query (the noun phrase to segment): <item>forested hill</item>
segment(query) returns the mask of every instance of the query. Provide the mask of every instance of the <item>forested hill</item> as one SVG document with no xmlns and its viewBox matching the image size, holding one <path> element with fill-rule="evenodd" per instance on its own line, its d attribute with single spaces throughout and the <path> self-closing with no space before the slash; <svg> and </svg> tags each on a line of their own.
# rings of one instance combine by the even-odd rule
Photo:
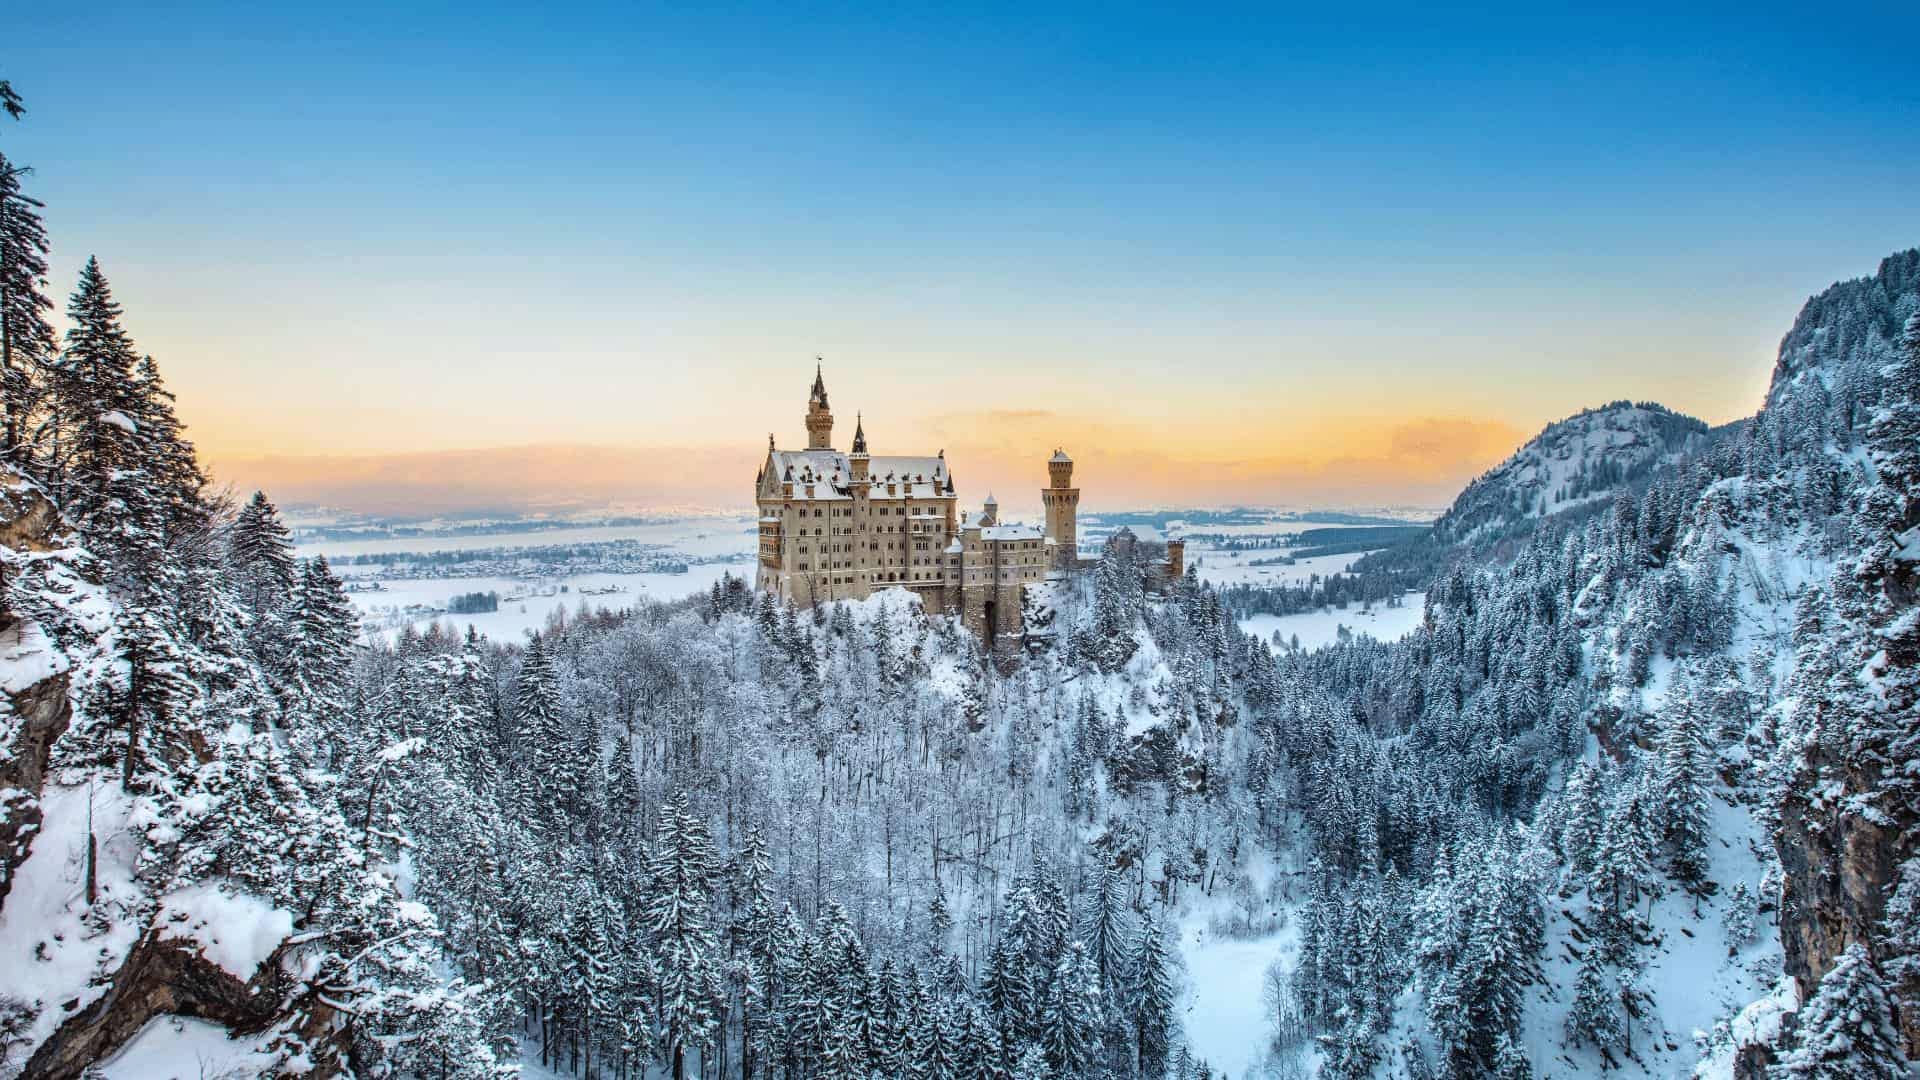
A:
<svg viewBox="0 0 1920 1080">
<path fill-rule="evenodd" d="M 1290 1000 L 1304 1034 L 1320 1036 L 1322 1072 L 1469 1075 L 1677 1075 L 1906 1076 L 1920 1012 L 1920 873 L 1910 840 L 1920 809 L 1909 782 L 1917 750 L 1916 457 L 1920 455 L 1920 309 L 1909 252 L 1888 260 L 1875 278 L 1841 284 L 1810 303 L 1790 335 L 1764 411 L 1700 453 L 1651 470 L 1639 495 L 1617 496 L 1582 521 L 1546 521 L 1503 563 L 1457 566 L 1430 591 L 1426 627 L 1403 643 L 1342 645 L 1298 665 L 1342 720 L 1290 748 L 1340 811 L 1316 830 L 1319 863 Z"/>
<path fill-rule="evenodd" d="M 1703 444 L 1709 428 L 1704 423 L 1653 404 L 1619 401 L 1552 423 L 1497 467 L 1472 482 L 1434 526 L 1435 540 L 1444 545 L 1466 544 L 1484 546 L 1530 531 L 1540 519 L 1587 506 L 1646 478 L 1654 469 Z"/>
<path fill-rule="evenodd" d="M 1356 576 L 1390 582 L 1398 588 L 1422 588 L 1458 561 L 1510 560 L 1533 531 L 1554 518 L 1567 528 L 1604 511 L 1616 497 L 1637 497 L 1657 470 L 1672 466 L 1739 431 L 1741 422 L 1715 428 L 1655 404 L 1618 401 L 1554 422 L 1501 463 L 1473 481 L 1426 533 L 1361 558 L 1349 571 Z"/>
</svg>

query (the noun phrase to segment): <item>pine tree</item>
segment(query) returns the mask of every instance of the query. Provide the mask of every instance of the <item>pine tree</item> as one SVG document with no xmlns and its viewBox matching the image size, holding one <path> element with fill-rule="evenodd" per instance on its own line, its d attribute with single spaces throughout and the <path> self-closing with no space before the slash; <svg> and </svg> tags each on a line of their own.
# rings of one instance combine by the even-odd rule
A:
<svg viewBox="0 0 1920 1080">
<path fill-rule="evenodd" d="M 52 383 L 54 411 L 66 441 L 61 454 L 63 505 L 91 539 L 113 539 L 127 526 L 126 507 L 119 502 L 123 487 L 116 483 L 123 469 L 134 464 L 137 430 L 132 419 L 134 372 L 138 359 L 133 342 L 121 325 L 122 312 L 96 259 L 90 258 L 83 268 L 79 283 L 69 302 L 65 348 L 57 363 Z"/>
<path fill-rule="evenodd" d="M 965 1025 L 961 1038 L 960 1060 L 962 1065 L 960 1076 L 965 1080 L 1009 1080 L 1004 1051 L 997 1032 L 983 1009 L 971 1002 L 967 1005 Z"/>
<path fill-rule="evenodd" d="M 339 579 L 335 577 L 323 556 L 315 556 L 301 566 L 300 579 L 290 608 L 287 698 L 290 713 L 307 723 L 330 725 L 346 706 L 343 700 L 354 643 L 358 630 L 358 617 Z"/>
<path fill-rule="evenodd" d="M 1704 884 L 1707 868 L 1707 849 L 1712 840 L 1708 803 L 1713 776 L 1707 756 L 1706 736 L 1700 715 L 1689 700 L 1682 698 L 1670 701 L 1658 749 L 1659 759 L 1655 775 L 1661 794 L 1661 825 L 1675 879 L 1697 896 Z"/>
<path fill-rule="evenodd" d="M 1621 1007 L 1620 987 L 1598 956 L 1597 951 L 1590 949 L 1582 960 L 1575 986 L 1574 999 L 1566 1020 L 1567 1035 L 1575 1044 L 1587 1042 L 1603 1052 L 1612 1050 L 1622 1044 L 1625 1020 Z"/>
<path fill-rule="evenodd" d="M 1169 1049 L 1176 1035 L 1176 1000 L 1171 965 L 1161 926 L 1154 919 L 1144 919 L 1138 929 L 1130 965 L 1129 992 L 1125 1005 L 1133 1024 L 1136 1062 L 1142 1076 L 1159 1076 L 1165 1071 Z"/>
<path fill-rule="evenodd" d="M 534 634 L 528 644 L 516 684 L 513 702 L 514 735 L 521 755 L 522 809 L 529 819 L 556 825 L 554 809 L 561 809 L 572 792 L 564 778 L 571 772 L 574 760 L 562 715 L 558 677 L 542 635 Z"/>
<path fill-rule="evenodd" d="M 643 910 L 658 961 L 658 1026 L 661 1049 L 674 1080 L 684 1080 L 686 1049 L 708 1047 L 716 1026 L 722 994 L 716 945 L 710 926 L 715 857 L 703 823 L 690 813 L 683 796 L 675 795 L 663 809 L 648 866 L 651 887 Z"/>
<path fill-rule="evenodd" d="M 930 900 L 928 910 L 928 950 L 931 955 L 937 956 L 945 952 L 948 938 L 953 928 L 953 920 L 948 908 L 945 892 L 936 883 L 934 896 Z"/>
<path fill-rule="evenodd" d="M 1606 819 L 1594 857 L 1594 869 L 1587 886 L 1596 916 L 1597 947 L 1604 951 L 1608 962 L 1628 967 L 1633 963 L 1641 922 L 1634 907 L 1639 897 L 1653 888 L 1655 876 L 1652 864 L 1653 840 L 1639 784 L 1627 784 Z"/>
<path fill-rule="evenodd" d="M 1769 1072 L 1769 1076 L 1781 1080 L 1903 1080 L 1912 1076 L 1892 1021 L 1889 997 L 1881 976 L 1861 945 L 1849 945 L 1822 979 L 1813 997 L 1799 1011 L 1791 1045 Z"/>
<path fill-rule="evenodd" d="M 0 403 L 5 409 L 4 429 L 0 431 L 0 454 L 20 468 L 30 464 L 30 427 L 40 390 L 40 375 L 55 349 L 55 336 L 47 316 L 54 306 L 45 293 L 50 246 L 40 214 L 44 204 L 22 192 L 20 180 L 29 170 L 15 165 L 0 153 Z"/>
<path fill-rule="evenodd" d="M 606 768 L 605 786 L 609 824 L 615 836 L 627 836 L 636 823 L 643 797 L 634 763 L 634 750 L 631 738 L 624 729 L 616 734 Z M 742 858 L 764 860 L 764 845 L 758 848 L 747 848 L 742 851 Z M 750 834 L 750 841 L 759 839 L 757 830 Z"/>
<path fill-rule="evenodd" d="M 235 519 L 229 538 L 228 558 L 239 594 L 257 618 L 277 618 L 290 603 L 297 578 L 297 569 L 290 534 L 281 521 L 276 506 L 260 491 L 256 491 Z"/>
<path fill-rule="evenodd" d="M 1027 959 L 1010 932 L 995 943 L 989 956 L 987 970 L 982 980 L 982 993 L 998 1020 L 1003 1039 L 1011 1046 L 1027 1039 L 1037 1019 L 1033 1000 L 1035 988 L 1030 977 Z"/>
<path fill-rule="evenodd" d="M 1048 1060 L 1062 1077 L 1087 1076 L 1100 1052 L 1100 1033 L 1103 1026 L 1102 998 L 1098 973 L 1081 942 L 1073 941 L 1068 946 L 1053 974 L 1050 994 L 1041 1020 Z"/>
<path fill-rule="evenodd" d="M 1134 934 L 1128 926 L 1120 871 L 1110 864 L 1102 868 L 1082 930 L 1083 939 L 1098 971 L 1103 987 L 1111 986 L 1124 976 Z"/>
</svg>

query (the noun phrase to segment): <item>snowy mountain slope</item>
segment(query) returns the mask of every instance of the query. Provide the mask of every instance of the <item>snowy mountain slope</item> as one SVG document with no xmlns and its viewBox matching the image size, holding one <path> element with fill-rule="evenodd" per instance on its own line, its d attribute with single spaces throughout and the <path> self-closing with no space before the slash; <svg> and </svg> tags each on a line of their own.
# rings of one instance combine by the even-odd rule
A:
<svg viewBox="0 0 1920 1080">
<path fill-rule="evenodd" d="M 1674 420 L 1668 454 L 1648 435 L 1607 434 L 1606 421 L 1549 431 L 1539 458 L 1524 452 L 1464 495 L 1449 525 L 1478 544 L 1523 524 L 1503 559 L 1453 564 L 1429 590 L 1426 624 L 1400 644 L 1356 643 L 1288 660 L 1300 680 L 1256 726 L 1296 775 L 1276 778 L 1304 799 L 1310 895 L 1286 915 L 1303 929 L 1275 1026 L 1278 1061 L 1325 1076 L 1689 1075 L 1756 1078 L 1773 1062 L 1793 1062 L 1800 1075 L 1906 1075 L 1896 1023 L 1911 1033 L 1920 1012 L 1920 863 L 1907 848 L 1920 816 L 1910 782 L 1920 695 L 1920 561 L 1909 556 L 1920 520 L 1920 305 L 1912 251 L 1888 259 L 1878 275 L 1816 296 L 1788 337 L 1765 409 L 1708 441 L 1691 421 Z M 1580 476 L 1629 480 L 1614 496 L 1581 508 Z M 1573 465 L 1633 447 L 1619 471 Z"/>
<path fill-rule="evenodd" d="M 192 585 L 165 601 L 141 600 L 120 582 L 124 564 L 94 557 L 34 482 L 8 471 L 0 521 L 0 856 L 0 1023 L 0 1076 L 71 1078 L 103 1065 L 109 1075 L 148 1077 L 222 1075 L 332 1074 L 388 1055 L 361 1042 L 368 1034 L 458 1047 L 470 1075 L 493 1075 L 487 1043 L 461 1041 L 462 989 L 432 971 L 434 927 L 426 910 L 402 901 L 391 874 L 365 865 L 323 777 L 295 775 L 271 716 L 247 690 L 266 681 L 253 656 L 196 619 Z M 164 707 L 146 708 L 156 690 L 167 693 Z"/>
<path fill-rule="evenodd" d="M 1768 407 L 1791 407 L 1796 399 L 1816 395 L 1845 395 L 1855 409 L 1869 408 L 1878 370 L 1892 361 L 1916 291 L 1920 291 L 1920 248 L 1887 256 L 1872 276 L 1838 282 L 1809 299 L 1782 340 L 1767 396 Z"/>
<path fill-rule="evenodd" d="M 1706 424 L 1656 405 L 1619 401 L 1552 423 L 1505 461 L 1471 483 L 1433 527 L 1435 538 L 1443 544 L 1486 544 L 1526 532 L 1541 518 L 1588 506 L 1645 477 L 1652 469 L 1704 444 L 1708 431 Z"/>
</svg>

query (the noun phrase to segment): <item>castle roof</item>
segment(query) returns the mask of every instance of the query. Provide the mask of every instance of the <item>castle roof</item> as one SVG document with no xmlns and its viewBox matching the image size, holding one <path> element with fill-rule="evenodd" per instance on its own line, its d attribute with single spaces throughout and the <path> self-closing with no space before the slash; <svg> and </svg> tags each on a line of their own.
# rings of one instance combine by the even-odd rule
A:
<svg viewBox="0 0 1920 1080">
<path fill-rule="evenodd" d="M 816 368 L 816 378 L 810 393 L 810 403 L 817 403 L 824 408 L 828 406 L 827 392 L 824 383 L 821 365 L 817 361 Z"/>
<path fill-rule="evenodd" d="M 1049 460 L 1052 463 L 1071 463 L 1071 458 L 1065 453 L 1063 449 L 1057 449 Z"/>
<path fill-rule="evenodd" d="M 775 472 L 796 486 L 792 499 L 803 501 L 810 498 L 816 501 L 851 498 L 850 484 L 852 473 L 847 453 L 831 449 L 775 450 L 770 455 Z M 952 496 L 951 478 L 944 459 L 931 456 L 870 456 L 868 460 L 868 479 L 877 490 L 873 494 L 880 498 L 939 498 Z M 893 495 L 886 494 L 884 484 L 898 484 Z M 804 489 L 807 484 L 814 484 L 814 493 L 809 497 Z"/>
<path fill-rule="evenodd" d="M 1040 529 L 1034 526 L 1021 524 L 987 526 L 981 529 L 981 538 L 985 541 L 1002 541 L 1041 540 L 1042 536 Z"/>
</svg>

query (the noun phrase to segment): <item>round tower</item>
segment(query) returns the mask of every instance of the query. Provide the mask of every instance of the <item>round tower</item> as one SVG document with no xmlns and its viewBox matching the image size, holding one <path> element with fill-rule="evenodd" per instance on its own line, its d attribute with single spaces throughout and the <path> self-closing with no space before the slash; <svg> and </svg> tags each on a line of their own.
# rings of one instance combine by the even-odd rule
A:
<svg viewBox="0 0 1920 1080">
<path fill-rule="evenodd" d="M 820 364 L 816 364 L 816 378 L 810 394 L 805 422 L 809 438 L 809 449 L 830 449 L 833 422 Z"/>
<path fill-rule="evenodd" d="M 1041 492 L 1045 514 L 1046 534 L 1051 547 L 1053 570 L 1071 570 L 1077 565 L 1077 506 L 1080 490 L 1071 486 L 1073 461 L 1062 449 L 1057 449 L 1047 463 L 1050 485 Z"/>
</svg>

